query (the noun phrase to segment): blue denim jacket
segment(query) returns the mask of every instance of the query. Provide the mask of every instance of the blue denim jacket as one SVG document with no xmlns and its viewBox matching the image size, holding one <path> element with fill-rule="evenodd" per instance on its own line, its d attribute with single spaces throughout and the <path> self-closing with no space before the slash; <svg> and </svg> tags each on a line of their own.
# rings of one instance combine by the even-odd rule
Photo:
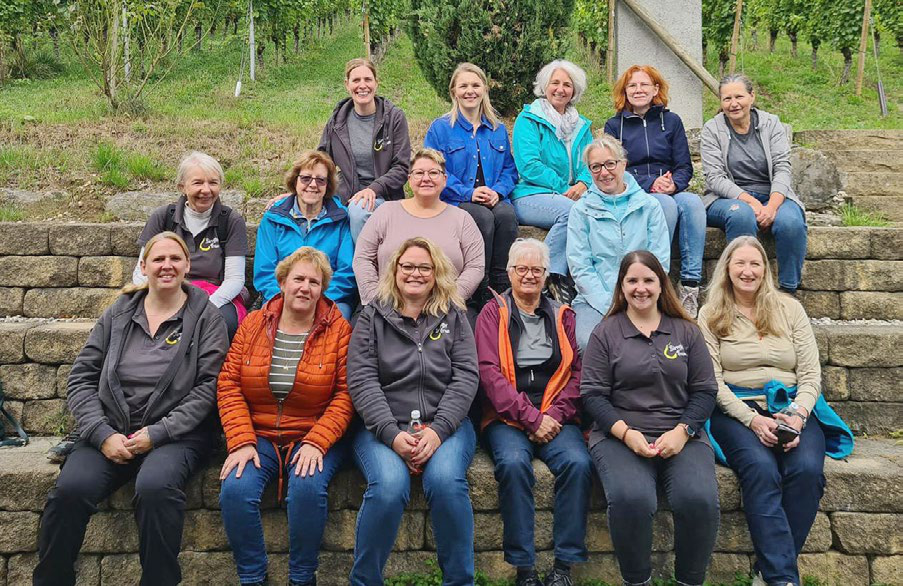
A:
<svg viewBox="0 0 903 586">
<path fill-rule="evenodd" d="M 507 199 L 518 180 L 518 176 L 511 150 L 509 138 L 505 126 L 500 123 L 494 130 L 488 120 L 484 117 L 474 137 L 472 124 L 462 116 L 458 116 L 454 127 L 450 122 L 450 115 L 446 114 L 432 122 L 424 140 L 424 146 L 440 151 L 446 158 L 447 184 L 441 195 L 442 200 L 453 205 L 471 201 L 478 167 L 477 158 L 477 144 L 481 157 L 484 177 L 486 186 L 497 192 L 502 200 Z"/>
</svg>

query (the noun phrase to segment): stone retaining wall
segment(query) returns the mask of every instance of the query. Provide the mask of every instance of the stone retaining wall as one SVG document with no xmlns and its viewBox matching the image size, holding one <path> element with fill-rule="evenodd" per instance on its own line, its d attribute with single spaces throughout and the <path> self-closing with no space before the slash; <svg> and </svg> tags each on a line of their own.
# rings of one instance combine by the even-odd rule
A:
<svg viewBox="0 0 903 586">
<path fill-rule="evenodd" d="M 832 325 L 815 327 L 823 368 L 824 395 L 828 400 L 857 433 L 884 434 L 899 430 L 903 424 L 903 355 L 897 350 L 903 346 L 903 328 L 887 325 L 877 326 Z M 44 320 L 25 320 L 21 322 L 0 323 L 0 380 L 4 384 L 10 410 L 19 417 L 28 432 L 40 435 L 61 434 L 68 430 L 69 423 L 65 404 L 66 382 L 70 366 L 85 342 L 94 322 L 48 322 Z"/>
<path fill-rule="evenodd" d="M 899 488 L 903 476 L 898 449 L 889 441 L 865 440 L 848 461 L 826 461 L 827 490 L 800 560 L 801 574 L 815 576 L 824 583 L 848 586 L 903 583 L 903 540 L 898 529 L 903 523 L 903 496 Z M 0 450 L 0 586 L 27 584 L 34 564 L 40 511 L 58 471 L 42 457 L 51 441 L 44 439 L 26 448 Z M 188 510 L 181 555 L 185 584 L 236 584 L 234 566 L 218 511 L 220 456 L 188 486 Z M 130 509 L 133 487 L 126 486 L 110 498 L 89 526 L 81 556 L 79 584 L 87 586 L 138 584 L 137 533 Z M 353 556 L 355 519 L 365 484 L 358 472 L 351 469 L 340 472 L 330 486 L 330 514 L 320 559 L 320 584 L 345 584 Z M 502 528 L 498 512 L 497 488 L 490 458 L 480 450 L 468 474 L 475 514 L 475 546 L 478 569 L 494 578 L 510 578 L 513 574 L 501 555 Z M 709 575 L 709 583 L 733 583 L 735 573 L 749 573 L 752 548 L 741 506 L 737 479 L 727 468 L 717 468 L 721 508 L 721 525 Z M 435 547 L 425 501 L 419 482 L 415 481 L 410 505 L 404 515 L 395 550 L 389 561 L 387 574 L 430 571 L 426 561 L 435 559 Z M 577 578 L 619 583 L 618 570 L 606 524 L 602 492 L 598 485 L 594 487 L 587 540 L 592 560 L 574 570 Z M 275 492 L 270 488 L 263 498 L 263 517 L 274 585 L 287 583 L 287 524 L 284 511 L 275 509 Z M 536 537 L 541 569 L 551 564 L 553 478 L 543 463 L 536 462 Z M 673 522 L 667 510 L 658 512 L 655 523 L 654 554 L 657 577 L 669 576 L 673 570 Z"/>
<path fill-rule="evenodd" d="M 118 288 L 130 280 L 138 249 L 135 242 L 142 224 L 82 224 L 0 223 L 0 316 L 22 315 L 30 317 L 75 317 L 96 318 L 118 293 Z M 810 316 L 838 319 L 903 319 L 903 228 L 858 228 L 810 227 L 809 244 L 800 297 Z M 725 243 L 723 233 L 709 228 L 705 254 L 705 272 L 710 272 Z M 256 225 L 248 228 L 250 251 L 247 284 L 251 284 Z M 522 233 L 544 237 L 541 231 L 525 228 Z M 766 240 L 767 247 L 773 255 L 773 243 Z M 680 262 L 675 249 L 673 265 Z"/>
</svg>

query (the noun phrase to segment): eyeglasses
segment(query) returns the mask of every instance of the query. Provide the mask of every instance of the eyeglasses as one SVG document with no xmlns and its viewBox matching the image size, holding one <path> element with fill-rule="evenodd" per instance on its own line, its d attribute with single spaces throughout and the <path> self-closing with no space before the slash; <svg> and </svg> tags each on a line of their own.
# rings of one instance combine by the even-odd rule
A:
<svg viewBox="0 0 903 586">
<path fill-rule="evenodd" d="M 316 187 L 324 187 L 327 185 L 328 179 L 327 177 L 318 177 L 310 175 L 305 174 L 303 175 L 299 175 L 297 178 L 298 183 L 305 187 L 309 185 L 310 183 L 314 183 Z"/>
<path fill-rule="evenodd" d="M 617 167 L 620 161 L 618 160 L 609 160 L 602 163 L 594 163 L 588 166 L 592 173 L 599 173 L 604 168 L 609 171 L 614 171 Z"/>
<path fill-rule="evenodd" d="M 522 265 L 516 265 L 512 267 L 517 275 L 522 277 L 527 275 L 528 271 L 533 277 L 538 278 L 544 275 L 547 269 L 543 267 L 533 267 Z"/>
<path fill-rule="evenodd" d="M 412 275 L 416 271 L 423 276 L 430 276 L 435 268 L 431 265 L 427 264 L 399 263 L 398 266 L 404 275 Z"/>
<path fill-rule="evenodd" d="M 442 171 L 437 169 L 432 169 L 428 171 L 418 170 L 412 171 L 410 174 L 411 179 L 418 182 L 423 180 L 424 176 L 428 176 L 431 181 L 436 181 L 445 174 Z"/>
</svg>

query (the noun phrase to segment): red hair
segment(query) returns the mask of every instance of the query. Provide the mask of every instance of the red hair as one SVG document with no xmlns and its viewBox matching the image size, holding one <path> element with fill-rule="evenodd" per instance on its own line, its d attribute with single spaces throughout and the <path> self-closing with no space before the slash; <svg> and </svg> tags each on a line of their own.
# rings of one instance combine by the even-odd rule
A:
<svg viewBox="0 0 903 586">
<path fill-rule="evenodd" d="M 628 104 L 626 94 L 626 87 L 633 74 L 637 72 L 642 72 L 648 75 L 654 84 L 658 86 L 659 91 L 653 100 L 653 104 L 667 107 L 669 100 L 668 92 L 669 86 L 659 71 L 651 65 L 633 65 L 626 70 L 619 78 L 615 84 L 612 91 L 614 102 L 615 110 L 619 112 L 628 108 Z"/>
</svg>

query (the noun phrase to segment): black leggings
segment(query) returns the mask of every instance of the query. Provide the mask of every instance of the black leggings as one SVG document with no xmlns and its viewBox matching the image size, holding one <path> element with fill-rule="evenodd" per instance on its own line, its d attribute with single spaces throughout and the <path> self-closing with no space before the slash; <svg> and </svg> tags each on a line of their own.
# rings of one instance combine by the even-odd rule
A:
<svg viewBox="0 0 903 586">
<path fill-rule="evenodd" d="M 225 321 L 227 328 L 228 337 L 230 342 L 233 338 L 239 325 L 238 320 L 237 310 L 233 303 L 229 302 L 220 307 L 219 310 Z"/>
<path fill-rule="evenodd" d="M 473 218 L 484 240 L 484 248 L 486 272 L 482 285 L 488 284 L 502 291 L 510 286 L 507 274 L 507 266 L 509 249 L 518 235 L 518 222 L 512 205 L 506 201 L 500 201 L 495 207 L 489 208 L 483 205 L 468 202 L 460 204 L 460 208 L 468 212 Z"/>
</svg>

